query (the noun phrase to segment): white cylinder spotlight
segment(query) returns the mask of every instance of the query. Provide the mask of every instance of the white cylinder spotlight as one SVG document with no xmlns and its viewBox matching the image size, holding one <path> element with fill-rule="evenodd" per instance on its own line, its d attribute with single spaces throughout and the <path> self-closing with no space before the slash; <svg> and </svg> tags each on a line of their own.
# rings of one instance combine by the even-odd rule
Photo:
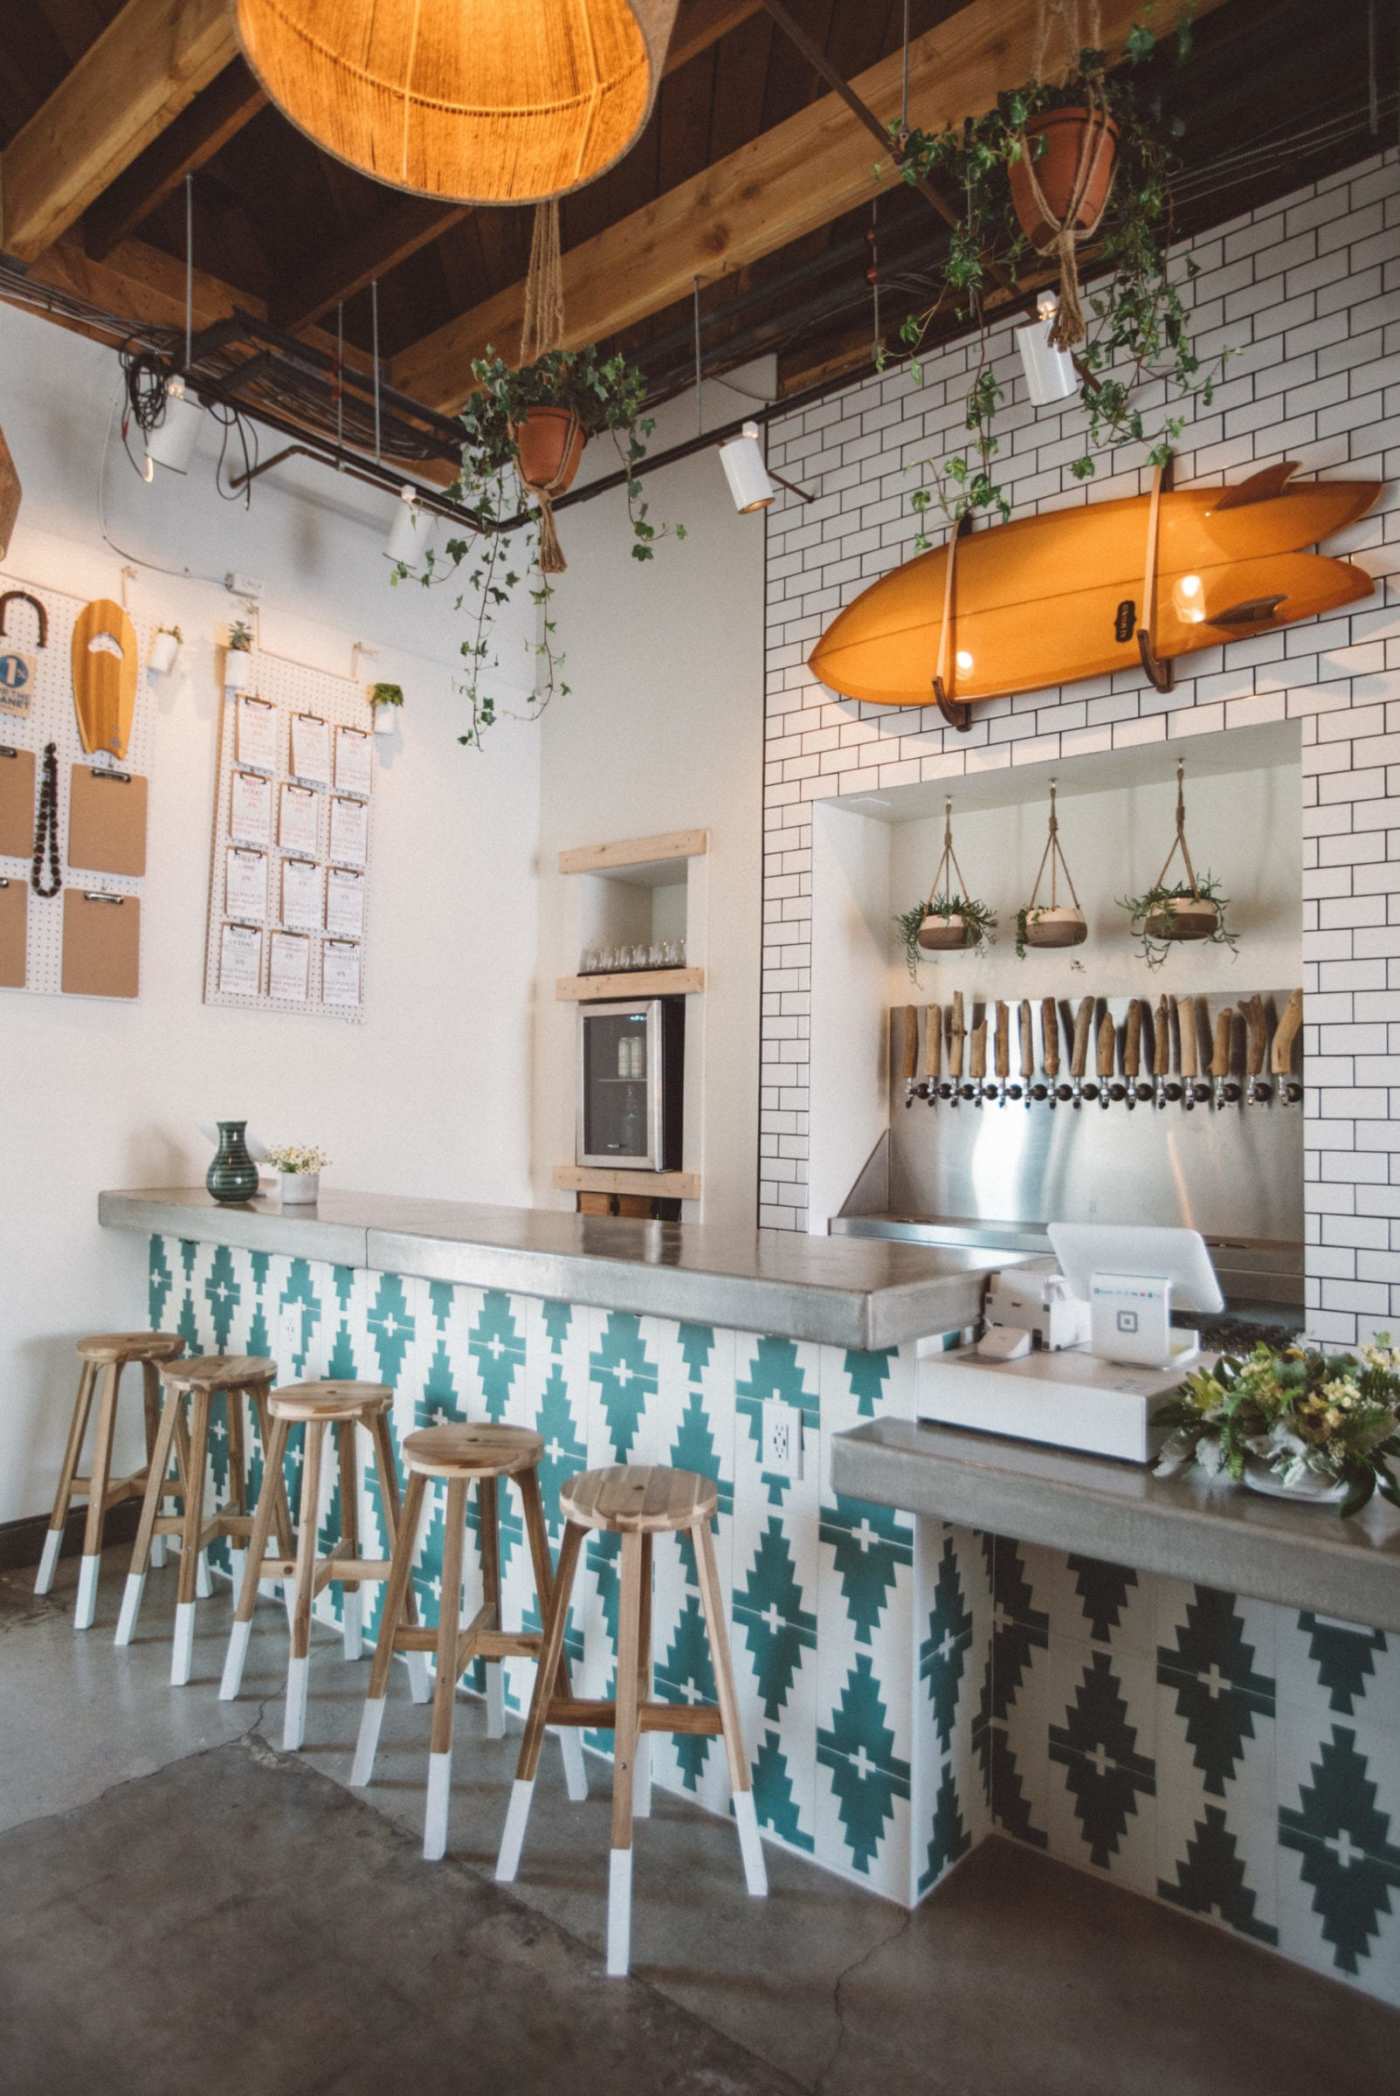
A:
<svg viewBox="0 0 1400 2096">
<path fill-rule="evenodd" d="M 1037 319 L 1015 330 L 1030 402 L 1034 407 L 1043 407 L 1068 398 L 1076 392 L 1079 383 L 1072 354 L 1052 345 L 1048 336 L 1058 308 L 1058 301 L 1054 293 L 1042 290 L 1037 300 Z"/>
<path fill-rule="evenodd" d="M 153 478 L 153 467 L 158 466 L 183 475 L 187 473 L 198 441 L 203 411 L 198 401 L 188 396 L 183 379 L 176 375 L 166 384 L 164 410 L 161 421 L 147 431 L 145 436 L 146 466 L 145 478 L 149 481 Z"/>
<path fill-rule="evenodd" d="M 760 442 L 758 425 L 752 421 L 743 423 L 741 433 L 722 442 L 719 449 L 730 492 L 736 508 L 742 515 L 771 506 L 775 496 L 774 486 L 767 471 Z"/>
<path fill-rule="evenodd" d="M 429 545 L 434 523 L 434 516 L 419 503 L 417 492 L 408 484 L 402 488 L 399 502 L 383 549 L 385 558 L 413 569 L 421 563 Z"/>
</svg>

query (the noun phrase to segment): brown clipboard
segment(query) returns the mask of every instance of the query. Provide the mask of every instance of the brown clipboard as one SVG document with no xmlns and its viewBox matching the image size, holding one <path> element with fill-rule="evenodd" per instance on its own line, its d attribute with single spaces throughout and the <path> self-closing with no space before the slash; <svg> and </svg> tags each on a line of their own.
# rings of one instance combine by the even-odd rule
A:
<svg viewBox="0 0 1400 2096">
<path fill-rule="evenodd" d="M 29 859 L 34 849 L 36 816 L 35 803 L 35 758 L 32 749 L 12 747 L 0 741 L 0 856 Z"/>
<path fill-rule="evenodd" d="M 112 897 L 69 886 L 64 891 L 64 905 L 61 990 L 66 994 L 135 999 L 139 993 L 140 899 L 133 896 Z"/>
<path fill-rule="evenodd" d="M 0 988 L 24 989 L 26 981 L 27 953 L 27 909 L 28 883 L 20 878 L 0 877 Z"/>
<path fill-rule="evenodd" d="M 75 764 L 70 767 L 67 862 L 71 869 L 139 878 L 145 875 L 148 783 L 146 777 L 128 772 Z"/>
</svg>

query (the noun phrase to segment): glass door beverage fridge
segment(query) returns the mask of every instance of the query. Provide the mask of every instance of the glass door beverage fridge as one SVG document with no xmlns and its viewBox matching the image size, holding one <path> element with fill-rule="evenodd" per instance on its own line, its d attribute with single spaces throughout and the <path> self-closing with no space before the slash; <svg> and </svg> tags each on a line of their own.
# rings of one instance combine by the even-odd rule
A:
<svg viewBox="0 0 1400 2096">
<path fill-rule="evenodd" d="M 683 1088 L 684 998 L 671 997 L 580 1005 L 578 1020 L 578 1085 L 576 1161 L 579 1166 L 662 1171 L 680 1167 L 683 1126 Z"/>
</svg>

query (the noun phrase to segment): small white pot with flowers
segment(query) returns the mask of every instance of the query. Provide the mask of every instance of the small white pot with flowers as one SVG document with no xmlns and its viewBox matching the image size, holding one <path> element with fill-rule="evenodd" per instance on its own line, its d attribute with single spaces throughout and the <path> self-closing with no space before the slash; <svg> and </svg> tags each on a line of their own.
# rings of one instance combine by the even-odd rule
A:
<svg viewBox="0 0 1400 2096">
<path fill-rule="evenodd" d="M 313 1204 L 318 1200 L 320 1171 L 331 1161 L 321 1149 L 313 1146 L 281 1145 L 269 1148 L 265 1159 L 277 1174 L 279 1198 L 283 1206 Z"/>
<path fill-rule="evenodd" d="M 154 673 L 165 675 L 173 671 L 176 666 L 183 641 L 183 633 L 178 625 L 158 627 L 152 645 L 149 667 Z"/>
<path fill-rule="evenodd" d="M 1277 1349 L 1261 1343 L 1245 1357 L 1221 1356 L 1213 1368 L 1192 1372 L 1161 1418 L 1170 1430 L 1157 1466 L 1157 1475 L 1167 1475 L 1193 1464 L 1211 1477 L 1226 1477 L 1269 1495 L 1338 1505 L 1343 1516 L 1359 1512 L 1376 1492 L 1400 1508 L 1400 1475 L 1390 1466 L 1400 1460 L 1400 1349 L 1392 1349 L 1388 1332 L 1353 1353 L 1332 1354 L 1298 1345 Z"/>
</svg>

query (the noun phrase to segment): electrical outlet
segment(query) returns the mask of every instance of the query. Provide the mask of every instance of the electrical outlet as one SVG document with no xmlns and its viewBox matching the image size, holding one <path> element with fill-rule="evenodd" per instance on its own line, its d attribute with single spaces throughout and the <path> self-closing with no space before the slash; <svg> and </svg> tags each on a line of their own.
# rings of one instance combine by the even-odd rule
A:
<svg viewBox="0 0 1400 2096">
<path fill-rule="evenodd" d="M 288 1304 L 281 1307 L 278 1326 L 278 1354 L 279 1364 L 286 1372 L 291 1369 L 302 1349 L 302 1310 L 298 1304 Z"/>
<path fill-rule="evenodd" d="M 799 1480 L 802 1474 L 803 1431 L 802 1410 L 779 1399 L 764 1400 L 762 1414 L 762 1468 L 766 1472 Z"/>
</svg>

